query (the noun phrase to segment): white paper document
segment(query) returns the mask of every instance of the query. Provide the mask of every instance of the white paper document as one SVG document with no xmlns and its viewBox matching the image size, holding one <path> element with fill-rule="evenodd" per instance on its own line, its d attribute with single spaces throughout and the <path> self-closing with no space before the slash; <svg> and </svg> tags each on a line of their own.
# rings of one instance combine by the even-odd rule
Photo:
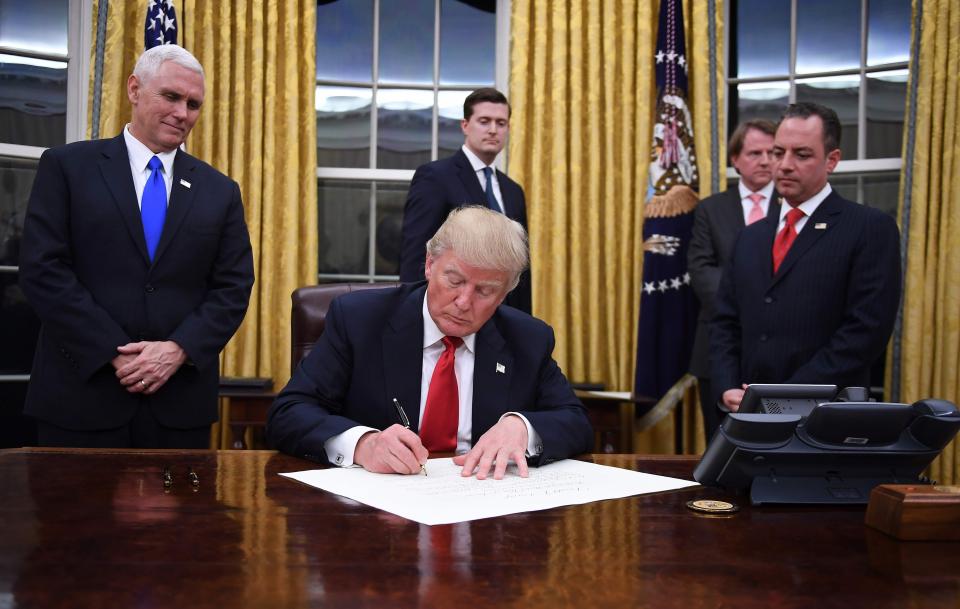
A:
<svg viewBox="0 0 960 609">
<path fill-rule="evenodd" d="M 451 458 L 429 460 L 426 467 L 429 476 L 414 475 L 376 474 L 360 468 L 334 468 L 280 474 L 304 483 L 426 525 L 446 524 L 551 508 L 696 486 L 695 482 L 573 460 L 558 461 L 538 468 L 530 467 L 528 478 L 520 478 L 514 465 L 510 466 L 503 480 L 467 478 L 461 476 L 461 467 L 454 465 Z"/>
</svg>

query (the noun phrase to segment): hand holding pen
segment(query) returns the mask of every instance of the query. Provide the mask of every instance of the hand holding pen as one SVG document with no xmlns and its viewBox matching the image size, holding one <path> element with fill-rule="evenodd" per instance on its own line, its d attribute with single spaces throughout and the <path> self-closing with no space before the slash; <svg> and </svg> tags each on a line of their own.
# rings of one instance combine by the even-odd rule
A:
<svg viewBox="0 0 960 609">
<path fill-rule="evenodd" d="M 392 425 L 382 431 L 369 431 L 361 436 L 356 445 L 353 462 L 371 472 L 384 473 L 415 474 L 418 470 L 426 475 L 425 464 L 430 455 L 423 445 L 418 435 L 409 428 L 409 421 L 396 399 L 393 405 L 400 423 Z"/>
<path fill-rule="evenodd" d="M 407 429 L 410 429 L 410 421 L 401 405 L 396 397 L 392 399 L 394 405 L 396 409 L 402 425 Z M 425 466 L 425 462 L 421 464 L 421 471 L 426 477 L 427 473 Z"/>
</svg>

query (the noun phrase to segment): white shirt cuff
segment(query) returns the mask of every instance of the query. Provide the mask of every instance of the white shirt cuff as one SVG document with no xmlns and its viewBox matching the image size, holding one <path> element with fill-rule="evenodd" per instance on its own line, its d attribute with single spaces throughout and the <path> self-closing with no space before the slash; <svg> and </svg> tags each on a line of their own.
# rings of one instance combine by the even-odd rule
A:
<svg viewBox="0 0 960 609">
<path fill-rule="evenodd" d="M 380 431 L 374 428 L 363 426 L 356 426 L 330 438 L 324 443 L 324 447 L 328 461 L 334 465 L 342 467 L 354 466 L 354 456 L 356 447 L 359 440 L 366 433 Z"/>
<path fill-rule="evenodd" d="M 517 412 L 508 412 L 501 416 L 500 420 L 507 416 L 514 415 L 522 419 L 528 431 L 528 442 L 525 456 L 530 457 L 535 457 L 540 455 L 543 451 L 542 441 L 539 435 L 525 416 Z"/>
</svg>

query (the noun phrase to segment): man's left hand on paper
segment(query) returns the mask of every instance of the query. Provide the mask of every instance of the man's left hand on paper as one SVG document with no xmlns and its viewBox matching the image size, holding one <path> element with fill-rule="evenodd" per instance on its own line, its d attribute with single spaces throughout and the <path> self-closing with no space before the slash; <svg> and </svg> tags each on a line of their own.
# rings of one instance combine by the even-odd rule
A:
<svg viewBox="0 0 960 609">
<path fill-rule="evenodd" d="M 159 390 L 187 359 L 186 354 L 175 341 L 141 341 L 120 346 L 117 351 L 122 355 L 113 361 L 122 363 L 115 373 L 129 393 L 152 394 Z M 134 356 L 132 360 L 124 363 L 121 356 Z"/>
<path fill-rule="evenodd" d="M 501 480 L 511 459 L 517 464 L 518 472 L 521 477 L 528 477 L 528 468 L 525 455 L 528 442 L 528 434 L 526 424 L 519 416 L 512 415 L 504 417 L 484 434 L 468 453 L 454 457 L 454 464 L 464 467 L 460 475 L 466 477 L 474 475 L 479 479 L 486 479 L 493 466 L 493 479 Z"/>
</svg>

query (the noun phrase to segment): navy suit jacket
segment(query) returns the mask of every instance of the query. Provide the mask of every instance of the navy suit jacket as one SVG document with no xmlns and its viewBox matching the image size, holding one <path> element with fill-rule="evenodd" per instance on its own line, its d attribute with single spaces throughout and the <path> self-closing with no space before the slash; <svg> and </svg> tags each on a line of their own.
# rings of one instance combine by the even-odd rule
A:
<svg viewBox="0 0 960 609">
<path fill-rule="evenodd" d="M 706 198 L 696 206 L 691 239 L 688 249 L 688 270 L 691 280 L 691 285 L 700 303 L 695 340 L 691 355 L 690 372 L 699 378 L 710 378 L 709 351 L 709 324 L 714 314 L 714 304 L 724 268 L 729 262 L 737 236 L 745 226 L 742 204 L 738 186 Z M 779 196 L 774 189 L 768 208 L 767 217 L 779 218 L 780 209 Z"/>
<path fill-rule="evenodd" d="M 269 444 L 288 454 L 327 463 L 324 441 L 360 424 L 383 430 L 399 421 L 393 401 L 394 397 L 405 407 L 413 431 L 418 433 L 424 324 L 422 309 L 426 286 L 422 282 L 393 288 L 354 292 L 334 299 L 326 318 L 325 331 L 308 356 L 301 362 L 269 411 L 266 433 Z M 536 466 L 592 450 L 593 433 L 583 407 L 552 356 L 555 338 L 549 325 L 507 306 L 501 306 L 477 333 L 475 347 L 474 388 L 472 414 L 472 439 L 474 443 L 507 412 L 513 411 L 523 414 L 542 438 L 543 453 L 530 461 Z M 496 371 L 501 363 L 505 371 Z"/>
<path fill-rule="evenodd" d="M 450 211 L 463 206 L 476 205 L 486 206 L 486 197 L 475 172 L 461 148 L 453 156 L 422 165 L 416 170 L 409 189 L 404 209 L 400 265 L 400 282 L 418 282 L 424 280 L 425 246 L 446 219 Z M 527 215 L 523 189 L 506 175 L 498 170 L 497 175 L 506 215 L 527 229 Z M 532 311 L 530 270 L 522 273 L 519 284 L 507 297 L 505 303 L 528 313 Z"/>
<path fill-rule="evenodd" d="M 842 386 L 869 386 L 871 365 L 884 350 L 891 334 L 899 303 L 901 288 L 899 231 L 893 218 L 877 210 L 843 199 L 833 190 L 807 221 L 774 276 L 772 269 L 772 247 L 779 219 L 771 216 L 744 229 L 737 240 L 732 257 L 721 282 L 711 333 L 712 380 L 717 394 L 745 383 L 827 383 Z"/>
<path fill-rule="evenodd" d="M 218 419 L 219 354 L 245 315 L 253 279 L 252 253 L 238 184 L 206 164 L 179 149 L 173 165 L 173 184 L 162 234 L 152 264 L 148 257 L 137 198 L 123 135 L 111 139 L 79 142 L 45 151 L 40 160 L 26 216 L 21 250 L 20 283 L 42 323 L 24 412 L 67 429 L 90 430 L 118 427 L 129 421 L 144 400 L 162 424 L 176 428 L 198 427 Z M 128 393 L 120 383 L 111 364 L 119 345 L 142 340 L 175 340 L 185 351 L 189 360 L 153 396 Z"/>
</svg>

